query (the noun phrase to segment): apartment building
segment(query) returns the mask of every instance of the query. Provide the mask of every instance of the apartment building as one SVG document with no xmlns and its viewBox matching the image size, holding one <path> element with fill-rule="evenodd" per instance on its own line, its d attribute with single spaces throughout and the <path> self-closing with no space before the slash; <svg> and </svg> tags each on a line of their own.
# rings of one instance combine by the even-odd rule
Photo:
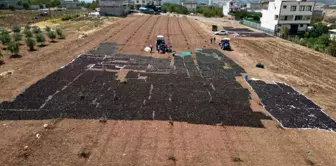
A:
<svg viewBox="0 0 336 166">
<path fill-rule="evenodd" d="M 17 4 L 20 0 L 0 0 L 0 6 L 7 8 L 7 7 L 11 5 L 12 6 L 16 6 Z"/>
<path fill-rule="evenodd" d="M 99 0 L 100 15 L 111 16 L 123 16 L 128 14 L 130 10 L 130 0 Z"/>
<path fill-rule="evenodd" d="M 315 2 L 308 2 L 305 0 L 276 0 L 273 2 L 269 2 L 267 10 L 262 10 L 262 18 L 260 19 L 261 23 L 261 27 L 266 28 L 272 30 L 276 32 L 280 30 L 280 28 L 284 26 L 288 27 L 290 34 L 294 34 L 300 31 L 306 31 L 307 28 L 311 23 L 313 13 Z"/>
</svg>

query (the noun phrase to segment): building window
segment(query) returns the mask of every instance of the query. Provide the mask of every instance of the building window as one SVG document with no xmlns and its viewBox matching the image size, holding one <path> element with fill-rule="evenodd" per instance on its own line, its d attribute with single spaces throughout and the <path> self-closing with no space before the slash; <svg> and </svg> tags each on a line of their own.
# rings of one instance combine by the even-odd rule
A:
<svg viewBox="0 0 336 166">
<path fill-rule="evenodd" d="M 279 16 L 277 15 L 275 15 L 275 20 L 278 20 Z"/>
<path fill-rule="evenodd" d="M 302 16 L 298 15 L 299 16 L 295 16 L 295 20 L 302 20 Z"/>
<path fill-rule="evenodd" d="M 287 7 L 287 5 L 285 5 L 284 4 L 283 9 L 286 9 Z"/>
<path fill-rule="evenodd" d="M 311 11 L 312 7 L 313 6 L 307 6 L 306 11 Z"/>
<path fill-rule="evenodd" d="M 291 6 L 290 11 L 296 11 L 296 6 Z"/>
<path fill-rule="evenodd" d="M 145 0 L 143 0 L 142 3 L 145 4 Z"/>
<path fill-rule="evenodd" d="M 284 20 L 288 20 L 288 16 L 286 16 L 285 15 Z"/>
<path fill-rule="evenodd" d="M 301 24 L 298 26 L 302 27 L 305 25 Z"/>
<path fill-rule="evenodd" d="M 137 0 L 136 3 L 139 3 L 139 1 Z"/>
<path fill-rule="evenodd" d="M 305 6 L 300 6 L 299 11 L 304 11 L 305 10 Z"/>
</svg>

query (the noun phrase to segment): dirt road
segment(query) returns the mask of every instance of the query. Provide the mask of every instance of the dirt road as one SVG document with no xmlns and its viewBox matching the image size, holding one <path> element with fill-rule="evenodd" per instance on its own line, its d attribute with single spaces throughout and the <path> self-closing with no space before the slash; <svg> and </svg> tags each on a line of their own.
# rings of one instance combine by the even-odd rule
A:
<svg viewBox="0 0 336 166">
<path fill-rule="evenodd" d="M 336 161 L 336 141 L 335 133 L 325 131 L 286 129 L 281 129 L 274 120 L 263 120 L 264 128 L 199 125 L 175 121 L 173 126 L 165 121 L 124 121 L 110 120 L 105 123 L 101 123 L 97 120 L 83 120 L 57 119 L 41 121 L 1 121 L 0 130 L 2 134 L 0 138 L 1 165 L 132 165 L 307 165 L 311 164 L 320 165 L 333 165 Z M 209 44 L 208 39 L 211 35 L 203 27 L 208 27 L 183 17 L 151 16 L 132 16 L 116 22 L 84 39 L 78 40 L 75 34 L 63 42 L 59 42 L 51 48 L 46 47 L 30 56 L 25 56 L 21 59 L 15 59 L 0 67 L 0 72 L 14 70 L 13 74 L 0 79 L 0 100 L 10 100 L 30 85 L 68 63 L 78 55 L 94 48 L 101 42 L 116 42 L 120 45 L 119 49 L 122 53 L 168 58 L 169 55 L 150 54 L 142 51 L 146 44 L 154 43 L 156 35 L 163 34 L 172 44 L 174 49 L 178 51 L 186 50 L 193 51 L 197 48 L 208 47 L 218 48 L 215 44 Z M 243 67 L 251 76 L 271 80 L 278 80 L 287 82 L 305 93 L 335 117 L 334 111 L 336 107 L 331 101 L 335 101 L 335 73 L 331 72 L 336 63 L 334 58 L 323 56 L 316 52 L 300 47 L 279 39 L 241 39 L 232 39 L 233 52 L 223 52 Z M 262 62 L 267 66 L 265 70 L 254 68 L 256 62 Z M 49 123 L 47 130 L 42 126 Z"/>
</svg>

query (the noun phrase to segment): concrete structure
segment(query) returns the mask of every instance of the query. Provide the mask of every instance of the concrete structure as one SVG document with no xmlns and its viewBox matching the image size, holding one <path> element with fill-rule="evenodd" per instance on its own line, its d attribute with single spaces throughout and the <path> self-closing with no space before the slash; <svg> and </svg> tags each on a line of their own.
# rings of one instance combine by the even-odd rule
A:
<svg viewBox="0 0 336 166">
<path fill-rule="evenodd" d="M 225 16 L 229 16 L 229 12 L 238 11 L 239 11 L 240 8 L 238 4 L 233 0 L 226 0 L 224 4 L 223 2 L 223 15 Z"/>
<path fill-rule="evenodd" d="M 152 4 L 156 6 L 162 6 L 162 0 L 132 0 L 132 4 L 139 6 L 146 6 L 148 4 Z"/>
<path fill-rule="evenodd" d="M 267 0 L 266 2 L 256 3 L 247 3 L 246 6 L 246 10 L 249 11 L 257 12 L 261 12 L 262 9 L 268 9 L 268 5 L 269 3 Z"/>
<path fill-rule="evenodd" d="M 332 40 L 336 40 L 336 29 L 331 29 L 333 30 L 329 30 L 330 34 L 330 39 Z"/>
<path fill-rule="evenodd" d="M 81 8 L 80 3 L 73 0 L 64 0 L 61 5 L 61 6 L 66 8 L 69 9 L 77 9 Z"/>
<path fill-rule="evenodd" d="M 196 1 L 195 2 L 191 2 L 187 1 L 189 2 L 181 2 L 181 5 L 185 7 L 189 10 L 196 10 L 197 6 L 198 5 Z"/>
<path fill-rule="evenodd" d="M 17 6 L 17 3 L 21 0 L 0 0 L 0 6 L 2 6 L 6 8 L 8 8 L 8 6 L 12 5 L 13 6 Z"/>
<path fill-rule="evenodd" d="M 111 16 L 124 16 L 128 14 L 130 10 L 130 0 L 99 0 L 100 15 Z"/>
<path fill-rule="evenodd" d="M 315 2 L 307 2 L 304 0 L 276 0 L 273 2 L 269 2 L 267 10 L 262 10 L 261 26 L 268 29 L 274 30 L 275 32 L 279 31 L 281 27 L 285 26 L 288 27 L 290 34 L 294 34 L 300 31 L 306 31 L 307 27 L 310 25 L 313 13 Z"/>
</svg>

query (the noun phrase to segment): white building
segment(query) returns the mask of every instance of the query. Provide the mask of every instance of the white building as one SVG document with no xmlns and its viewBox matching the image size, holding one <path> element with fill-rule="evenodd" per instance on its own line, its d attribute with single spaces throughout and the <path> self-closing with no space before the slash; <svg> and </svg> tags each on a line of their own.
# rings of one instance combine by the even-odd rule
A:
<svg viewBox="0 0 336 166">
<path fill-rule="evenodd" d="M 267 10 L 262 10 L 261 27 L 266 28 L 272 30 L 276 32 L 283 26 L 288 27 L 290 34 L 294 34 L 300 31 L 306 31 L 307 27 L 310 25 L 314 8 L 315 2 L 306 2 L 306 0 L 276 0 L 273 2 L 269 2 Z"/>
<path fill-rule="evenodd" d="M 221 4 L 223 4 L 223 15 L 225 16 L 229 16 L 229 12 L 238 11 L 240 8 L 238 4 L 233 0 L 222 0 L 225 1 Z"/>
<path fill-rule="evenodd" d="M 329 29 L 330 36 L 331 41 L 332 40 L 336 40 L 336 29 L 332 29 L 330 31 Z"/>
</svg>

